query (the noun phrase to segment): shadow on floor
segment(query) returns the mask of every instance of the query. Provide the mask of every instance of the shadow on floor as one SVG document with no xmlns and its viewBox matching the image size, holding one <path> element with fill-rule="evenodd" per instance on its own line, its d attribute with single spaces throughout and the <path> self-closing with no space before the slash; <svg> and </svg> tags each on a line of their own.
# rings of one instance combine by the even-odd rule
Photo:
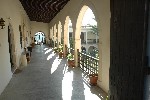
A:
<svg viewBox="0 0 150 100">
<path fill-rule="evenodd" d="M 49 47 L 45 46 L 41 46 L 37 45 L 33 50 L 32 54 L 31 61 L 26 68 L 24 68 L 22 72 L 18 74 L 14 74 L 10 82 L 3 92 L 0 96 L 0 100 L 92 100 L 90 99 L 97 100 L 106 100 L 100 96 L 106 96 L 99 90 L 101 89 L 96 86 L 92 87 L 88 84 L 88 80 L 87 78 L 78 67 L 72 68 L 67 66 L 67 61 L 65 58 L 61 59 L 59 59 L 58 54 L 54 54 L 54 52 Z"/>
</svg>

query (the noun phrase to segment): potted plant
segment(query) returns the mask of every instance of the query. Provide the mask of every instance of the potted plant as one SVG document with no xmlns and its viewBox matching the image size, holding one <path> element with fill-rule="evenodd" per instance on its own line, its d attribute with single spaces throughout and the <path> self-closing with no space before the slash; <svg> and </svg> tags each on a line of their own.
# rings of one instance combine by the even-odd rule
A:
<svg viewBox="0 0 150 100">
<path fill-rule="evenodd" d="M 74 56 L 74 55 L 70 53 L 67 55 L 68 65 L 70 67 L 75 67 Z"/>
<path fill-rule="evenodd" d="M 97 86 L 98 74 L 89 74 L 90 84 L 91 85 L 95 86 L 96 84 Z"/>
<path fill-rule="evenodd" d="M 106 100 L 109 100 L 109 97 L 107 95 Z"/>
<path fill-rule="evenodd" d="M 58 48 L 59 52 L 59 58 L 62 58 L 63 56 L 63 46 L 61 45 L 59 45 L 59 50 Z"/>
<path fill-rule="evenodd" d="M 61 51 L 63 50 L 59 51 L 59 58 L 63 58 L 63 51 Z"/>
<path fill-rule="evenodd" d="M 54 53 L 57 53 L 58 52 L 58 48 L 56 47 L 54 47 Z"/>
</svg>

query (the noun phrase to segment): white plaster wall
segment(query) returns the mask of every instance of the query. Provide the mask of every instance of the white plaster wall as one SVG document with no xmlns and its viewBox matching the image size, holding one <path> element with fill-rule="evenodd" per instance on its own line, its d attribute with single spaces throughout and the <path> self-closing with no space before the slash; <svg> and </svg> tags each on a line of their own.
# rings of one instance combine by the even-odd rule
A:
<svg viewBox="0 0 150 100">
<path fill-rule="evenodd" d="M 7 30 L 1 30 L 0 28 L 0 37 L 4 37 L 0 39 L 0 95 L 1 93 L 4 89 L 5 87 L 8 83 L 12 76 L 11 69 L 11 67 L 9 61 L 10 57 L 9 59 L 9 55 L 8 51 L 9 53 L 8 49 L 9 50 L 8 46 L 8 42 L 6 41 L 8 36 L 6 33 L 7 33 Z"/>
<path fill-rule="evenodd" d="M 43 32 L 46 36 L 47 37 L 46 40 L 48 39 L 49 30 L 49 26 L 48 23 L 39 22 L 33 21 L 31 21 L 31 33 L 33 38 L 35 34 L 36 33 L 40 31 Z"/>
<path fill-rule="evenodd" d="M 68 15 L 70 19 L 71 19 L 74 32 L 75 36 L 80 34 L 77 34 L 81 32 L 75 30 L 81 29 L 80 28 L 79 24 L 82 24 L 82 22 L 77 23 L 77 19 L 80 11 L 83 6 L 86 5 L 91 8 L 95 16 L 97 23 L 99 31 L 99 53 L 100 57 L 99 66 L 99 74 L 98 85 L 106 92 L 108 92 L 109 88 L 109 76 L 110 58 L 110 0 L 70 0 L 68 3 L 60 12 L 51 22 L 49 25 L 50 29 L 51 28 L 59 21 L 62 21 L 60 22 L 65 23 L 65 20 Z M 64 25 L 63 23 L 62 25 Z M 76 35 L 75 33 L 76 31 Z"/>
<path fill-rule="evenodd" d="M 96 39 L 96 36 L 95 34 L 91 33 L 89 29 L 84 29 L 86 28 L 82 29 L 81 27 L 81 32 L 86 32 L 87 34 L 87 39 Z M 73 34 L 73 29 L 71 28 L 69 28 L 69 32 L 72 32 Z M 86 34 L 84 34 L 84 39 L 86 39 Z M 100 38 L 98 37 L 97 37 L 98 40 Z"/>
<path fill-rule="evenodd" d="M 87 35 L 87 39 L 96 39 L 96 35 L 92 33 L 89 33 L 88 31 Z"/>
<path fill-rule="evenodd" d="M 15 49 L 16 63 L 16 67 L 19 67 L 20 63 L 21 54 L 23 50 L 20 45 L 20 40 L 19 25 L 23 24 L 21 23 L 23 19 L 27 21 L 25 23 L 27 27 L 26 30 L 26 31 L 30 31 L 30 24 L 29 19 L 26 14 L 19 0 L 1 0 L 0 3 L 0 18 L 3 18 L 5 21 L 5 27 L 4 29 L 0 29 L 0 95 L 9 82 L 12 76 L 10 61 L 9 49 L 8 40 L 8 28 L 9 22 L 12 26 L 14 35 L 14 39 L 15 43 L 14 42 Z M 12 19 L 9 19 L 10 18 Z"/>
</svg>

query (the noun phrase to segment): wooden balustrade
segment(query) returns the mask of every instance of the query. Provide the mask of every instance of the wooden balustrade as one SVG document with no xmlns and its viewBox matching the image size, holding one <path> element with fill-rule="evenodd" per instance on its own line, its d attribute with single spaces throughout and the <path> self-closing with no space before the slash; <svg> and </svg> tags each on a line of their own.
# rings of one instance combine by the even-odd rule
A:
<svg viewBox="0 0 150 100">
<path fill-rule="evenodd" d="M 78 67 L 80 67 L 82 71 L 83 71 L 89 75 L 90 75 L 93 74 L 91 75 L 98 74 L 98 65 L 99 59 L 93 57 L 84 53 L 80 52 L 79 51 L 80 50 L 77 50 L 78 52 Z"/>
</svg>

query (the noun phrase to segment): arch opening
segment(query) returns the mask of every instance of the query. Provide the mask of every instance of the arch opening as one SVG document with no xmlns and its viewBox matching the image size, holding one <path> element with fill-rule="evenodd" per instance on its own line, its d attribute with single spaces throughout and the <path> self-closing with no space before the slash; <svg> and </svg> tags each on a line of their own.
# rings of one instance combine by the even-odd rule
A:
<svg viewBox="0 0 150 100">
<path fill-rule="evenodd" d="M 74 38 L 72 37 L 74 37 L 73 33 L 73 29 L 71 19 L 69 19 L 68 30 L 69 28 L 68 37 L 68 46 L 69 48 L 73 48 L 74 44 Z"/>
<path fill-rule="evenodd" d="M 98 33 L 97 22 L 95 18 L 95 16 L 90 8 L 88 7 L 85 11 L 84 15 L 83 16 L 81 28 L 81 32 L 80 36 L 81 42 L 81 51 L 87 54 L 88 54 L 93 57 L 99 58 L 98 55 L 99 54 L 98 51 L 99 50 L 95 48 L 98 48 L 98 44 L 99 38 Z M 91 46 L 93 49 L 93 50 L 89 52 L 88 49 L 90 49 Z M 86 48 L 86 53 L 85 51 Z M 96 51 L 97 51 L 98 52 L 94 52 Z M 93 53 L 97 53 L 95 54 Z M 96 55 L 98 56 L 94 56 Z"/>
<path fill-rule="evenodd" d="M 44 33 L 40 31 L 36 33 L 35 32 L 34 39 L 34 43 L 38 45 L 41 44 L 39 45 L 44 44 L 46 43 L 46 38 Z"/>
<path fill-rule="evenodd" d="M 92 9 L 89 7 L 85 5 L 81 8 L 81 9 L 78 16 L 76 25 L 75 36 L 75 50 L 79 50 L 74 52 L 77 53 L 75 54 L 76 66 L 78 66 L 89 75 L 95 76 L 92 78 L 101 76 L 101 74 L 99 74 L 99 70 L 101 70 L 101 68 L 99 68 L 99 49 L 97 49 L 99 45 L 98 40 L 99 39 L 97 23 L 95 16 L 95 13 L 93 13 Z M 97 83 L 98 78 L 95 80 L 94 84 L 98 84 Z M 78 61 L 78 57 L 79 58 L 85 60 L 82 60 Z M 88 64 L 89 68 L 86 67 Z M 78 54 L 80 54 L 80 56 L 79 56 Z"/>
</svg>

